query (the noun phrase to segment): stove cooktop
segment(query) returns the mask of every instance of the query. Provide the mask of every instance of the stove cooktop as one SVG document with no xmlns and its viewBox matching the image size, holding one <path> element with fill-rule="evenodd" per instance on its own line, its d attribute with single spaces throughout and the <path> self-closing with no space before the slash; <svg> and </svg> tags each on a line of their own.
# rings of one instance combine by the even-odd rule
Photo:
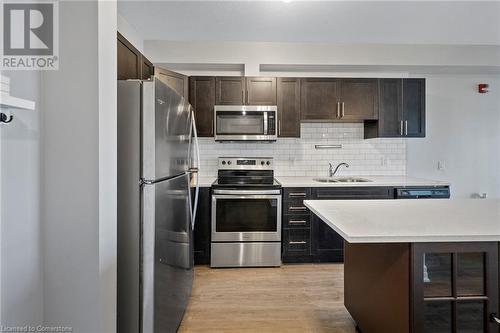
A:
<svg viewBox="0 0 500 333">
<path fill-rule="evenodd" d="M 220 179 L 216 179 L 212 185 L 213 188 L 230 188 L 243 189 L 241 188 L 248 189 L 260 189 L 264 188 L 275 189 L 280 189 L 282 186 L 277 180 L 273 179 L 272 183 L 267 182 L 263 183 L 242 182 L 232 183 L 228 183 L 224 181 L 221 182 Z"/>
</svg>

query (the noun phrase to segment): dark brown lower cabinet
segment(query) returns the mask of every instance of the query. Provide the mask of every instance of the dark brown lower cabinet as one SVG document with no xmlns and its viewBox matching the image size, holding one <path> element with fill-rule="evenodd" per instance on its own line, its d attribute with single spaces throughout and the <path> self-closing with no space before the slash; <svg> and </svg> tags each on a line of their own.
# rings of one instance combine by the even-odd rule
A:
<svg viewBox="0 0 500 333">
<path fill-rule="evenodd" d="M 345 243 L 344 279 L 345 305 L 352 316 L 361 332 L 462 333 L 499 333 L 499 325 L 490 318 L 497 315 L 499 307 L 499 265 L 498 258 L 499 244 L 495 242 L 475 242 L 473 243 L 403 243 L 381 244 L 355 244 Z"/>
<path fill-rule="evenodd" d="M 210 252 L 211 230 L 211 187 L 200 187 L 198 206 L 193 234 L 194 240 L 194 264 L 210 264 Z M 193 194 L 191 198 L 195 198 Z"/>
<path fill-rule="evenodd" d="M 321 200 L 364 199 L 394 199 L 394 189 L 389 187 L 323 187 L 319 188 L 283 188 L 283 215 L 282 219 L 283 229 L 282 237 L 283 251 L 283 263 L 326 262 L 343 262 L 344 246 L 343 238 L 319 218 L 313 214 L 303 205 L 303 201 L 308 199 Z"/>
</svg>

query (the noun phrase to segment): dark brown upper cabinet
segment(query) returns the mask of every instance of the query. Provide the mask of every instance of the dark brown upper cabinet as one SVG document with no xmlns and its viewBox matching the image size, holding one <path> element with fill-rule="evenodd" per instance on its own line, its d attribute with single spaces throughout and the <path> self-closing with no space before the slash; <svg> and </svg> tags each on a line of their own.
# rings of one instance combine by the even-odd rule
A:
<svg viewBox="0 0 500 333">
<path fill-rule="evenodd" d="M 189 85 L 189 81 L 187 76 L 165 69 L 159 67 L 155 67 L 154 75 L 160 80 L 167 85 L 176 91 L 177 93 L 186 98 L 188 98 Z"/>
<path fill-rule="evenodd" d="M 425 137 L 425 79 L 392 79 L 379 79 L 379 119 L 376 121 L 369 120 L 365 122 L 365 138 L 388 137 Z"/>
<path fill-rule="evenodd" d="M 189 77 L 189 100 L 194 109 L 198 135 L 202 137 L 209 137 L 213 136 L 214 126 L 215 86 L 215 77 L 200 76 Z"/>
<path fill-rule="evenodd" d="M 141 79 L 145 80 L 150 79 L 154 72 L 154 67 L 152 63 L 138 50 L 123 36 L 119 33 L 117 33 L 117 80 L 137 79 Z"/>
<path fill-rule="evenodd" d="M 402 119 L 404 123 L 404 136 L 409 137 L 425 137 L 425 79 L 403 79 L 403 115 Z"/>
<path fill-rule="evenodd" d="M 301 120 L 308 121 L 332 121 L 338 117 L 339 96 L 340 84 L 339 80 L 328 78 L 306 78 L 300 80 L 301 90 Z"/>
<path fill-rule="evenodd" d="M 235 76 L 233 77 L 216 77 L 216 105 L 243 105 L 245 100 L 245 77 L 239 77 Z"/>
<path fill-rule="evenodd" d="M 305 121 L 332 121 L 355 122 L 361 122 L 367 119 L 377 119 L 378 115 L 378 96 L 377 92 L 378 88 L 376 79 L 343 79 L 321 78 L 308 78 L 302 80 L 301 97 L 302 101 L 301 110 L 302 114 L 301 119 Z"/>
<path fill-rule="evenodd" d="M 368 119 L 378 119 L 378 92 L 377 79 L 354 79 L 341 79 L 340 102 L 340 109 L 339 116 L 340 120 L 345 121 L 359 122 Z"/>
<path fill-rule="evenodd" d="M 278 137 L 300 137 L 300 79 L 296 78 L 277 78 L 277 97 L 278 119 Z"/>
<path fill-rule="evenodd" d="M 276 78 L 266 77 L 246 77 L 246 94 L 245 105 L 276 105 L 277 95 Z"/>
<path fill-rule="evenodd" d="M 142 58 L 141 71 L 141 77 L 143 80 L 147 80 L 154 76 L 154 66 L 148 59 L 143 56 Z"/>
<path fill-rule="evenodd" d="M 153 65 L 142 55 L 140 51 L 135 48 L 126 38 L 119 33 L 117 33 L 117 80 L 137 79 L 141 79 L 148 75 L 149 67 L 153 68 Z"/>
</svg>

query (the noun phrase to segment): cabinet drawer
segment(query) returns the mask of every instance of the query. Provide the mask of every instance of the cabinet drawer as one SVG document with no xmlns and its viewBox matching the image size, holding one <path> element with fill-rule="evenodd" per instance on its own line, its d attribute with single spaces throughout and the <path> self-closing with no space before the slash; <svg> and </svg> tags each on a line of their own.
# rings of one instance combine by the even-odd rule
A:
<svg viewBox="0 0 500 333">
<path fill-rule="evenodd" d="M 284 217 L 283 220 L 283 227 L 286 228 L 309 228 L 310 226 L 310 214 L 306 214 L 304 215 L 289 215 Z"/>
<path fill-rule="evenodd" d="M 302 187 L 300 188 L 284 188 L 283 191 L 283 201 L 298 201 L 305 200 L 309 198 L 310 198 L 311 193 L 311 189 L 309 188 Z"/>
<path fill-rule="evenodd" d="M 301 215 L 308 214 L 309 212 L 308 208 L 304 205 L 302 201 L 293 201 L 291 202 L 286 202 L 283 204 L 284 210 L 284 215 Z"/>
<path fill-rule="evenodd" d="M 325 200 L 330 199 L 337 199 L 341 200 L 344 199 L 350 199 L 354 200 L 359 199 L 393 199 L 394 197 L 393 188 L 385 187 L 353 187 L 349 188 L 314 188 L 311 196 L 315 199 Z"/>
<path fill-rule="evenodd" d="M 285 256 L 294 256 L 309 255 L 311 247 L 310 242 L 310 229 L 283 229 L 283 250 Z"/>
</svg>

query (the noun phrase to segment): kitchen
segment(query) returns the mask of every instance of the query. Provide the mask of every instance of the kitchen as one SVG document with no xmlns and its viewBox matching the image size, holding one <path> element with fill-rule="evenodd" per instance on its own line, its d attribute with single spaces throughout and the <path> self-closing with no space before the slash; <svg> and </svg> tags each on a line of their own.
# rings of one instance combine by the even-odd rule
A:
<svg viewBox="0 0 500 333">
<path fill-rule="evenodd" d="M 381 72 L 366 76 L 362 73 L 312 73 L 314 65 L 260 65 L 258 75 L 253 75 L 245 63 L 244 72 L 236 75 L 222 65 L 161 62 L 157 59 L 168 58 L 158 41 L 146 42 L 155 60 L 148 62 L 146 73 L 169 86 L 190 103 L 196 129 L 192 144 L 197 156 L 192 158 L 190 170 L 196 173 L 192 181 L 195 218 L 192 225 L 195 269 L 193 298 L 183 301 L 187 310 L 179 328 L 183 332 L 200 327 L 216 330 L 291 330 L 295 329 L 281 322 L 294 318 L 293 324 L 296 330 L 384 332 L 468 330 L 481 332 L 496 329 L 490 316 L 499 305 L 490 297 L 496 291 L 484 288 L 481 294 L 472 294 L 485 306 L 469 308 L 469 315 L 463 315 L 459 301 L 456 309 L 425 308 L 412 296 L 418 286 L 407 286 L 407 299 L 391 306 L 391 298 L 381 303 L 379 296 L 373 305 L 367 290 L 362 298 L 350 289 L 364 288 L 356 275 L 384 274 L 385 269 L 397 269 L 391 266 L 365 272 L 345 261 L 345 255 L 356 251 L 355 241 L 345 243 L 347 236 L 317 208 L 319 199 L 334 207 L 337 200 L 354 200 L 363 208 L 362 200 L 379 201 L 409 202 L 403 199 L 447 199 L 453 196 L 454 183 L 440 176 L 429 179 L 409 176 L 407 154 L 413 142 L 427 137 L 428 92 L 426 75 L 396 76 Z M 260 296 L 230 291 L 235 287 L 252 290 L 252 286 L 239 280 L 238 275 L 274 276 L 266 270 L 297 265 L 313 278 L 322 265 L 343 265 L 346 270 L 344 305 L 338 307 L 345 318 L 319 324 L 291 311 L 280 320 L 281 326 L 270 323 L 262 311 L 281 311 L 282 290 L 277 286 L 257 288 L 273 306 L 263 306 L 261 311 L 255 309 L 258 303 L 241 304 L 231 301 L 242 297 L 251 300 Z M 445 257 L 429 253 L 425 256 L 426 286 L 432 283 L 431 277 L 441 277 L 440 265 L 449 265 L 461 272 L 467 268 L 476 274 L 481 270 L 481 260 L 492 261 L 492 251 L 481 253 L 481 259 L 466 256 L 460 266 L 450 264 Z M 127 77 L 126 61 L 118 59 L 118 78 L 132 79 L 141 77 Z M 389 310 L 374 311 L 379 318 L 372 318 L 364 312 L 378 305 Z M 391 212 L 385 212 L 394 220 L 409 224 L 409 216 L 392 216 Z M 441 172 L 446 169 L 446 161 L 437 160 L 433 168 Z M 442 295 L 441 302 L 461 300 L 451 293 Z M 221 288 L 218 292 L 205 285 L 207 277 Z M 123 5 L 124 13 L 137 13 L 138 7 Z M 342 285 L 342 274 L 332 272 L 331 279 Z M 135 57 L 129 49 L 117 54 L 125 59 Z M 399 279 L 417 281 L 417 275 L 407 273 Z M 253 317 L 241 314 L 245 308 L 258 312 Z M 390 284 L 381 284 L 382 292 L 391 295 Z M 419 297 L 426 302 L 438 296 L 430 293 Z M 315 290 L 301 295 L 307 299 L 319 292 Z M 123 35 L 119 35 L 119 45 L 129 43 Z M 217 301 L 203 301 L 205 293 Z M 302 308 L 317 306 L 313 300 Z M 449 276 L 449 284 L 455 286 L 455 278 Z M 227 312 L 231 313 L 232 320 L 224 320 Z M 289 279 L 283 271 L 278 279 Z M 402 247 L 416 247 L 412 241 Z M 362 255 L 368 258 L 375 248 Z M 408 259 L 404 265 L 408 267 L 414 262 Z M 222 52 L 212 51 L 208 58 Z M 127 128 L 123 134 L 128 138 L 130 132 Z M 224 268 L 222 273 L 210 271 Z M 464 319 L 457 321 L 458 312 Z M 260 322 L 252 327 L 251 320 Z M 466 302 L 475 301 L 470 295 Z M 224 280 L 226 275 L 235 280 Z M 392 281 L 403 292 L 403 287 Z"/>
<path fill-rule="evenodd" d="M 497 332 L 499 328 L 499 264 L 500 130 L 498 3 L 488 2 L 200 1 L 120 1 L 116 3 L 59 3 L 61 63 L 59 70 L 31 76 L 10 70 L 10 96 L 30 98 L 27 87 L 38 89 L 31 99 L 44 113 L 4 112 L 2 154 L 18 164 L 40 169 L 41 218 L 29 234 L 36 244 L 21 251 L 38 263 L 31 276 L 40 291 L 13 307 L 27 281 L 15 280 L 16 255 L 2 250 L 2 289 L 16 286 L 9 294 L 2 293 L 1 323 L 13 328 L 24 324 L 69 325 L 76 332 Z M 41 134 L 40 158 L 13 155 L 11 145 L 37 140 L 32 130 Z M 26 239 L 8 214 L 1 239 Z M 63 192 L 69 169 L 75 174 L 74 198 Z M 2 201 L 22 174 L 3 181 Z M 69 40 L 80 40 L 86 46 L 79 54 Z M 80 29 L 90 17 L 97 31 Z M 89 96 L 76 110 L 70 101 Z M 13 161 L 1 168 L 16 175 Z M 83 81 L 66 84 L 76 72 Z M 26 192 L 37 203 L 36 187 Z M 14 195 L 4 207 L 14 207 Z M 78 69 L 72 61 L 80 58 Z"/>
</svg>

